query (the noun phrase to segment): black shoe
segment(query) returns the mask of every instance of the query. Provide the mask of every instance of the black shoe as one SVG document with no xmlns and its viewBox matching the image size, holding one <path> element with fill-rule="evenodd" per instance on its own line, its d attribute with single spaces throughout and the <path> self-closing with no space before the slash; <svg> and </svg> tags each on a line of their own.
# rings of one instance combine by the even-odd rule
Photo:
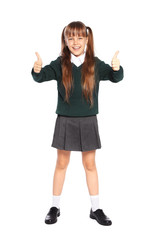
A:
<svg viewBox="0 0 160 240">
<path fill-rule="evenodd" d="M 45 223 L 48 224 L 52 224 L 57 222 L 57 217 L 61 216 L 60 215 L 60 209 L 59 209 L 55 207 L 51 207 L 47 215 L 46 214 Z"/>
<path fill-rule="evenodd" d="M 93 212 L 91 207 L 90 214 L 90 218 L 97 220 L 98 223 L 102 225 L 106 225 L 108 226 L 112 224 L 111 220 L 105 215 L 102 209 L 97 209 L 97 210 Z"/>
</svg>

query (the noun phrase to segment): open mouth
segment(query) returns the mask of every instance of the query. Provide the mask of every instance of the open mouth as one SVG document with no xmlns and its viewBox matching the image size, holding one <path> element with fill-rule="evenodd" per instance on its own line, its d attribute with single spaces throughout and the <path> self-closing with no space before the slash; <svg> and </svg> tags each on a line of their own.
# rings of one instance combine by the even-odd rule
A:
<svg viewBox="0 0 160 240">
<path fill-rule="evenodd" d="M 78 49 L 79 51 L 80 47 L 73 47 L 73 49 L 77 51 Z"/>
</svg>

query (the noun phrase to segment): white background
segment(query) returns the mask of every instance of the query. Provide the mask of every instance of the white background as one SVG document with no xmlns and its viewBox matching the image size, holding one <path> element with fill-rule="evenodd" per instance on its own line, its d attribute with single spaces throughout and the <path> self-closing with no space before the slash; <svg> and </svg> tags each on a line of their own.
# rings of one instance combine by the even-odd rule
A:
<svg viewBox="0 0 160 240">
<path fill-rule="evenodd" d="M 160 200 L 159 193 L 159 166 L 160 156 L 159 151 L 160 135 L 159 94 L 160 90 L 159 61 L 160 49 L 159 24 L 160 20 L 158 0 L 110 1 L 48 1 L 21 1 L 16 0 L 1 2 L 0 11 L 1 32 L 0 57 L 0 148 L 0 203 L 1 239 L 65 239 L 121 239 L 125 240 L 140 239 L 160 239 L 160 234 L 158 230 L 160 211 L 159 204 Z M 36 58 L 35 52 L 38 51 L 42 59 L 44 67 L 59 56 L 61 44 L 61 33 L 64 27 L 71 22 L 80 20 L 93 29 L 96 56 L 110 65 L 115 52 L 119 50 L 118 58 L 124 69 L 124 79 L 116 84 L 109 81 L 100 82 L 98 123 L 102 146 L 96 153 L 96 159 L 99 181 L 100 206 L 113 222 L 112 226 L 108 227 L 99 225 L 96 221 L 89 218 L 89 213 L 91 205 L 80 152 L 72 152 L 60 203 L 61 213 L 57 223 L 53 225 L 45 225 L 44 219 L 51 206 L 52 186 L 53 176 L 57 155 L 57 150 L 51 147 L 51 143 L 56 119 L 57 93 L 56 80 L 40 84 L 36 83 L 31 76 L 31 70 Z"/>
</svg>

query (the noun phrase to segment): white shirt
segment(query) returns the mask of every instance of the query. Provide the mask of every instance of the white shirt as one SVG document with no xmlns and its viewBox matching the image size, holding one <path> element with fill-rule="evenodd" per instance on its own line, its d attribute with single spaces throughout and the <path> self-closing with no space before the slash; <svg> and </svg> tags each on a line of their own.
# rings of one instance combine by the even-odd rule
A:
<svg viewBox="0 0 160 240">
<path fill-rule="evenodd" d="M 73 63 L 78 67 L 84 62 L 85 56 L 85 51 L 83 54 L 77 57 L 73 54 L 71 52 L 71 62 Z"/>
</svg>

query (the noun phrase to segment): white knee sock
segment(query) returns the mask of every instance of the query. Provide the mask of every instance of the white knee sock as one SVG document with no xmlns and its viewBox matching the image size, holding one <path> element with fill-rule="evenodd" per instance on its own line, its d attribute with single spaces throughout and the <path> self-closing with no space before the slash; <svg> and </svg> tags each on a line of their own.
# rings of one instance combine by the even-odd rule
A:
<svg viewBox="0 0 160 240">
<path fill-rule="evenodd" d="M 58 196 L 56 195 L 52 195 L 52 207 L 54 207 L 59 208 L 60 200 L 60 195 Z"/>
<path fill-rule="evenodd" d="M 97 211 L 95 210 L 99 209 L 99 195 L 90 195 L 91 203 L 92 207 L 92 211 Z"/>
</svg>

